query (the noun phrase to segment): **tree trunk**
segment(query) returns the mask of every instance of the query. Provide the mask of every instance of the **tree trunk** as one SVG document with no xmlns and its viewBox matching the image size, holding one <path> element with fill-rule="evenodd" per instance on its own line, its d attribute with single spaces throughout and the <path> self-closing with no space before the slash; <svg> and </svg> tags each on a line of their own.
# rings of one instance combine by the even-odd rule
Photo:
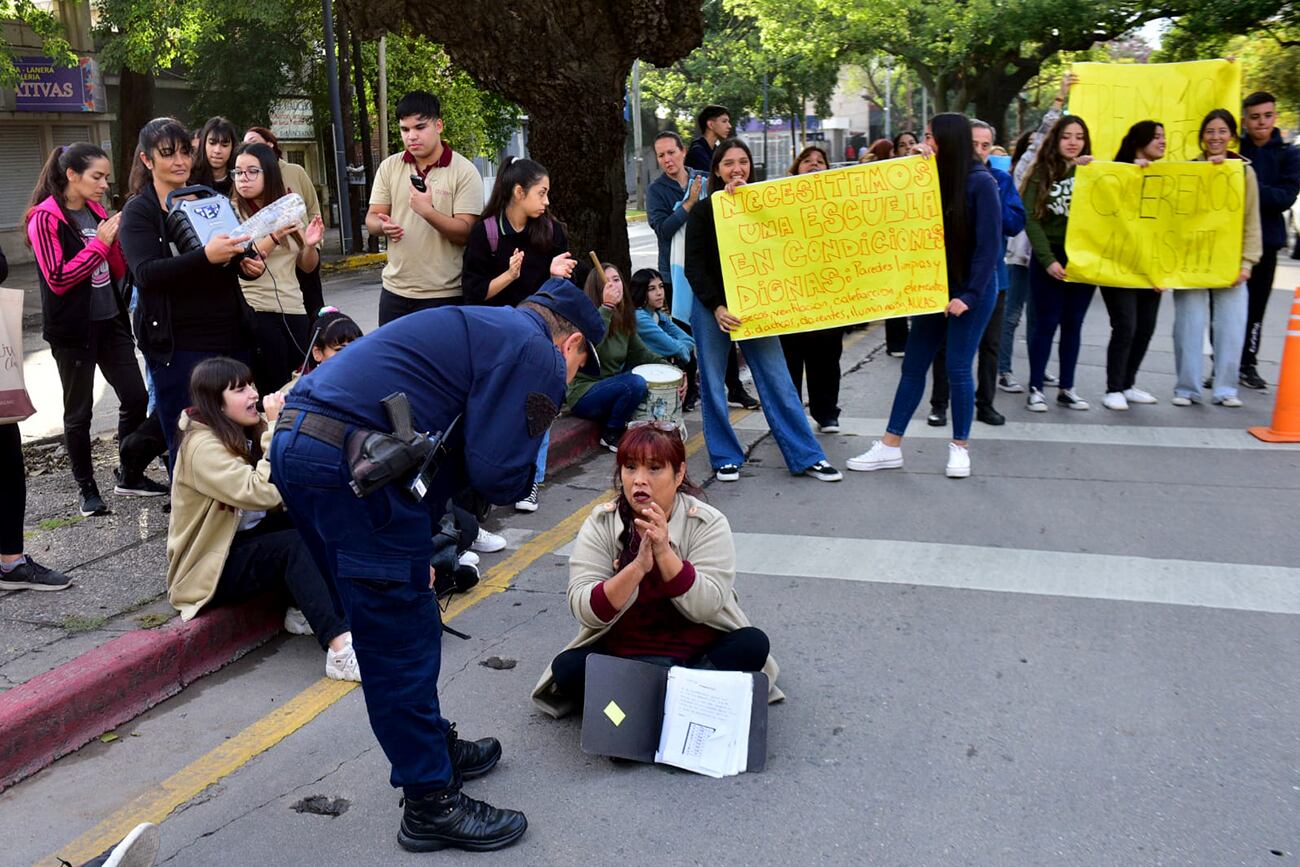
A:
<svg viewBox="0 0 1300 867">
<path fill-rule="evenodd" d="M 995 130 L 995 144 L 1004 145 L 1009 141 L 1007 118 L 1009 108 L 1018 91 L 1009 91 L 991 88 L 976 94 L 974 99 L 975 117 L 992 125 Z"/>
<path fill-rule="evenodd" d="M 155 79 L 152 74 L 141 74 L 124 67 L 119 76 L 118 135 L 119 146 L 116 161 L 117 184 L 120 200 L 124 201 L 129 193 L 128 187 L 131 169 L 134 163 L 139 132 L 154 115 Z"/>
<path fill-rule="evenodd" d="M 361 39 L 354 34 L 352 38 L 353 72 L 356 88 L 362 150 L 366 181 L 363 201 L 359 210 L 364 211 L 366 202 L 368 202 L 372 183 L 371 173 L 374 162 L 369 119 L 368 102 L 366 93 Z M 379 237 L 372 235 L 368 241 L 369 252 L 379 253 Z M 354 231 L 357 242 L 354 246 L 360 247 L 361 231 Z M 357 214 L 361 221 L 353 224 L 359 227 L 364 225 L 364 214 Z"/>
<path fill-rule="evenodd" d="M 486 88 L 518 104 L 528 113 L 530 151 L 550 172 L 552 202 L 557 215 L 567 223 L 572 247 L 580 254 L 590 250 L 626 269 L 630 263 L 625 216 L 627 197 L 624 162 L 627 131 L 621 108 L 633 58 L 665 68 L 697 47 L 704 37 L 700 0 L 626 0 L 618 4 L 584 0 L 565 3 L 448 3 L 443 0 L 339 0 L 354 27 L 369 33 L 391 32 L 406 23 L 440 43 L 453 61 Z"/>
</svg>

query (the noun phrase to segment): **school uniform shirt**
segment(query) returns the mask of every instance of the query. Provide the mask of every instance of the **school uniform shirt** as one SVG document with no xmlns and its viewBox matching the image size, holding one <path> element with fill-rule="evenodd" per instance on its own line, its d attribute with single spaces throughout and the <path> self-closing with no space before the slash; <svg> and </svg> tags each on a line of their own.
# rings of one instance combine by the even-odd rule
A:
<svg viewBox="0 0 1300 867">
<path fill-rule="evenodd" d="M 462 295 L 463 247 L 448 240 L 426 220 L 412 211 L 410 204 L 411 185 L 410 176 L 419 172 L 406 151 L 389 157 L 379 164 L 369 204 L 388 206 L 391 218 L 405 230 L 400 241 L 388 243 L 388 261 L 382 273 L 383 288 L 397 295 L 414 299 L 435 299 L 456 298 Z M 442 215 L 468 214 L 479 215 L 483 207 L 483 181 L 474 165 L 443 142 L 442 156 L 425 174 L 425 182 L 432 195 L 432 205 Z"/>
<path fill-rule="evenodd" d="M 249 279 L 241 273 L 240 284 L 245 300 L 254 311 L 302 315 L 306 312 L 296 268 L 297 258 L 303 246 L 297 237 L 290 236 L 274 247 L 265 259 L 266 269 L 257 279 Z M 235 208 L 241 222 L 252 216 L 236 203 Z M 305 231 L 305 224 L 300 224 L 299 233 Z"/>
<path fill-rule="evenodd" d="M 286 191 L 300 194 L 304 200 L 307 222 L 322 214 L 319 199 L 315 186 L 306 169 L 302 166 L 280 159 L 279 164 Z"/>
</svg>

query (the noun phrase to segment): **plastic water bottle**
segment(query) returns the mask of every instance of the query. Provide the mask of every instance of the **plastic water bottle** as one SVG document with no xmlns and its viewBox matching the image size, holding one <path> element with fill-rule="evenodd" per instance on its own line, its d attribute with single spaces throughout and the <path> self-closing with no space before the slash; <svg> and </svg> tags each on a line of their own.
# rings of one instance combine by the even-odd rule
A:
<svg viewBox="0 0 1300 867">
<path fill-rule="evenodd" d="M 303 198 L 298 193 L 289 193 L 259 211 L 241 224 L 231 233 L 231 237 L 237 238 L 248 236 L 252 242 L 287 228 L 299 227 L 306 217 L 306 210 Z"/>
</svg>

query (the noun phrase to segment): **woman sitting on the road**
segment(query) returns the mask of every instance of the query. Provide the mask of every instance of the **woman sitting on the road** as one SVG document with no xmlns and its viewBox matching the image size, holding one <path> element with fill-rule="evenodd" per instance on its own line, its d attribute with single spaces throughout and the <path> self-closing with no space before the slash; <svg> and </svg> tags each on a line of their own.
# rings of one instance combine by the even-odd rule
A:
<svg viewBox="0 0 1300 867">
<path fill-rule="evenodd" d="M 735 551 L 730 527 L 725 515 L 696 498 L 697 489 L 687 477 L 685 446 L 673 423 L 658 422 L 634 425 L 623 438 L 618 449 L 615 487 L 620 491 L 617 501 L 596 507 L 579 532 L 570 560 L 569 607 L 581 626 L 577 637 L 555 658 L 534 689 L 533 700 L 555 718 L 582 706 L 587 656 L 596 653 L 654 663 L 731 671 L 765 672 L 770 680 L 769 702 L 785 697 L 775 685 L 778 667 L 769 654 L 769 637 L 752 625 L 740 607 L 735 590 Z"/>
<path fill-rule="evenodd" d="M 193 404 L 181 414 L 179 451 L 175 465 L 167 548 L 169 600 L 187 621 L 207 606 L 236 603 L 270 590 L 287 588 L 299 612 L 291 608 L 285 618 L 286 630 L 299 634 L 314 633 L 323 650 L 327 650 L 326 675 L 332 679 L 361 681 L 347 621 L 341 616 L 330 589 L 298 533 L 283 513 L 281 495 L 270 479 L 271 469 L 267 454 L 274 424 L 285 399 L 279 393 L 265 397 L 265 420 L 256 410 L 258 395 L 247 364 L 221 356 L 198 363 L 189 383 Z"/>
<path fill-rule="evenodd" d="M 647 396 L 648 386 L 644 378 L 631 372 L 631 368 L 641 364 L 664 363 L 664 359 L 648 349 L 638 336 L 636 315 L 629 298 L 625 295 L 622 276 L 617 267 L 605 262 L 601 271 L 592 269 L 585 282 L 585 292 L 599 311 L 607 329 L 605 338 L 597 348 L 601 368 L 599 379 L 579 372 L 567 389 L 566 403 L 573 415 L 600 423 L 602 427 L 601 445 L 614 451 L 640 403 Z"/>
</svg>

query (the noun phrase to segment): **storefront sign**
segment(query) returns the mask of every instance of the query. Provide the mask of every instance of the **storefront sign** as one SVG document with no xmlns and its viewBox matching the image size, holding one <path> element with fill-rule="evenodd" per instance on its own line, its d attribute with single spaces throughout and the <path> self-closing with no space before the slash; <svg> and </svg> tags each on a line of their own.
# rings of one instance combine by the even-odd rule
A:
<svg viewBox="0 0 1300 867">
<path fill-rule="evenodd" d="M 15 90 L 15 108 L 19 111 L 60 112 L 102 112 L 107 109 L 103 84 L 97 64 L 93 59 L 84 57 L 73 67 L 63 67 L 56 65 L 51 58 L 42 56 L 15 57 L 19 80 Z"/>
<path fill-rule="evenodd" d="M 311 141 L 316 139 L 311 99 L 279 99 L 271 105 L 270 124 L 272 132 L 281 140 L 302 140 Z"/>
</svg>

